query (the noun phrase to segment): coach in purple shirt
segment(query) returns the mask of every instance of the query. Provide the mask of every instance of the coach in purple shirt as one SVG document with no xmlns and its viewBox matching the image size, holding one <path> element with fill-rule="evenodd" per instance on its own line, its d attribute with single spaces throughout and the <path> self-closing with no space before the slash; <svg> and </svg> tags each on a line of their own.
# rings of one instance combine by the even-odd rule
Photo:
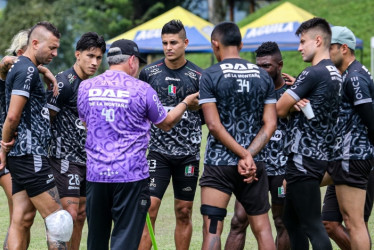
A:
<svg viewBox="0 0 374 250">
<path fill-rule="evenodd" d="M 190 105 L 196 105 L 198 93 L 187 96 L 184 100 L 168 113 L 166 112 L 158 98 L 157 93 L 146 83 L 135 78 L 139 68 L 139 63 L 146 63 L 139 55 L 138 46 L 133 41 L 122 39 L 112 43 L 107 56 L 109 69 L 102 74 L 82 82 L 79 88 L 78 101 L 78 110 L 80 118 L 87 128 L 87 140 L 85 146 L 87 154 L 87 189 L 88 249 L 109 249 L 109 239 L 111 238 L 110 249 L 137 249 L 141 236 L 150 202 L 148 182 L 149 182 L 149 169 L 146 158 L 146 151 L 150 135 L 150 122 L 154 123 L 158 127 L 166 131 L 170 130 L 181 118 Z M 112 222 L 114 222 L 112 234 L 111 232 Z"/>
</svg>

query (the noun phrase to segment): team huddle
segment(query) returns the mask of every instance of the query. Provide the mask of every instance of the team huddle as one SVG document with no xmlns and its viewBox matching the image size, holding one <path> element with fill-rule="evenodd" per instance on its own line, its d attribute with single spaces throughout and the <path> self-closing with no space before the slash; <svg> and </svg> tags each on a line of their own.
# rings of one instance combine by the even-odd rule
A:
<svg viewBox="0 0 374 250">
<path fill-rule="evenodd" d="M 102 61 L 106 46 L 103 37 L 93 32 L 86 33 L 77 41 L 74 66 L 54 76 L 45 66 L 56 57 L 61 35 L 50 22 L 39 22 L 29 30 L 19 32 L 15 37 L 0 66 L 0 125 L 1 129 L 0 180 L 8 199 L 10 223 L 4 245 L 5 249 L 27 249 L 31 240 L 30 231 L 37 210 L 45 221 L 48 249 L 79 249 L 83 226 L 87 217 L 88 230 L 87 249 L 152 249 L 153 231 L 163 197 L 171 179 L 174 193 L 175 231 L 175 249 L 189 249 L 192 235 L 192 210 L 197 184 L 201 187 L 201 212 L 203 220 L 203 234 L 202 249 L 221 249 L 221 236 L 231 194 L 236 196 L 235 211 L 224 249 L 244 249 L 246 230 L 249 224 L 257 241 L 258 249 L 309 249 L 309 243 L 315 249 L 332 249 L 331 237 L 341 249 L 370 249 L 370 237 L 367 226 L 374 199 L 374 173 L 372 169 L 374 154 L 374 83 L 369 71 L 355 59 L 356 37 L 347 27 L 331 27 L 323 18 L 313 18 L 301 24 L 296 33 L 300 38 L 299 50 L 304 62 L 312 63 L 295 78 L 282 72 L 283 59 L 277 44 L 271 41 L 263 43 L 255 52 L 255 64 L 241 58 L 242 39 L 238 26 L 230 21 L 217 24 L 211 34 L 212 49 L 218 63 L 204 70 L 186 59 L 185 52 L 189 42 L 182 22 L 173 19 L 162 27 L 161 38 L 165 57 L 144 67 L 137 78 L 140 64 L 146 64 L 135 42 L 124 39 L 113 42 L 107 53 L 108 70 L 94 77 Z M 199 181 L 200 148 L 203 123 L 209 130 L 204 158 L 204 167 Z M 268 213 L 271 208 L 277 235 L 274 240 Z M 328 185 L 322 210 L 320 187 Z M 145 224 L 148 212 L 151 222 Z"/>
</svg>

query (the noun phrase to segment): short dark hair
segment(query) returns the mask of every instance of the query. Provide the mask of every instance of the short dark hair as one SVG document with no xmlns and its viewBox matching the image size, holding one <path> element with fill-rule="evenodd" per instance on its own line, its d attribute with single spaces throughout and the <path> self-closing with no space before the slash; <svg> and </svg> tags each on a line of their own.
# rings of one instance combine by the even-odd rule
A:
<svg viewBox="0 0 374 250">
<path fill-rule="evenodd" d="M 325 45 L 329 47 L 331 42 L 331 38 L 332 34 L 331 29 L 329 24 L 325 19 L 317 17 L 312 18 L 302 23 L 295 33 L 298 37 L 299 36 L 303 33 L 306 32 L 311 29 L 317 29 L 321 31 L 324 35 L 323 37 Z"/>
<path fill-rule="evenodd" d="M 217 40 L 218 41 L 225 46 L 235 46 L 239 47 L 241 44 L 242 39 L 241 34 L 239 28 L 235 23 L 231 22 L 222 22 L 218 24 L 217 24 L 213 30 L 211 35 L 211 39 L 213 40 Z"/>
<path fill-rule="evenodd" d="M 100 48 L 103 54 L 105 53 L 106 49 L 106 44 L 104 39 L 103 36 L 99 36 L 96 32 L 88 32 L 84 34 L 83 34 L 77 43 L 76 47 L 76 51 L 83 51 L 88 50 L 92 48 Z"/>
<path fill-rule="evenodd" d="M 341 48 L 342 44 L 338 43 L 334 43 L 330 45 L 336 44 L 339 50 Z M 355 56 L 355 50 L 352 49 L 348 47 L 348 48 L 353 56 L 354 54 Z"/>
<path fill-rule="evenodd" d="M 183 23 L 179 20 L 174 19 L 165 24 L 162 29 L 161 34 L 161 35 L 168 34 L 179 34 L 180 32 L 180 36 L 182 39 L 186 39 L 186 32 Z"/>
<path fill-rule="evenodd" d="M 280 57 L 281 60 L 282 58 L 282 56 L 279 48 L 277 43 L 275 42 L 267 41 L 269 42 L 265 42 L 260 45 L 255 52 L 256 53 L 256 57 L 271 56 L 275 55 Z"/>
<path fill-rule="evenodd" d="M 39 27 L 43 27 L 52 33 L 56 38 L 60 39 L 61 35 L 57 28 L 54 25 L 47 21 L 40 21 L 31 28 L 29 33 L 28 36 L 28 40 L 29 40 L 31 35 L 35 29 Z"/>
</svg>

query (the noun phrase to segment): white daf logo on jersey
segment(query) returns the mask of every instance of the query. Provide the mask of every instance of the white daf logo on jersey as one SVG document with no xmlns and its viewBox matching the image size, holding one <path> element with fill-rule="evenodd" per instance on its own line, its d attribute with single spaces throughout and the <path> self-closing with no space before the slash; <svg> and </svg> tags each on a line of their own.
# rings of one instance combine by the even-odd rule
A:
<svg viewBox="0 0 374 250">
<path fill-rule="evenodd" d="M 105 89 L 104 91 L 100 89 L 90 89 L 89 92 L 89 97 L 114 97 L 118 98 L 125 97 L 129 97 L 130 95 L 129 91 L 124 91 L 120 90 L 116 91 L 112 89 Z"/>
<path fill-rule="evenodd" d="M 224 74 L 227 73 L 259 73 L 259 68 L 257 65 L 249 63 L 245 64 L 239 63 L 231 64 L 233 63 L 223 63 L 225 64 L 221 64 L 220 66 Z"/>
<path fill-rule="evenodd" d="M 85 128 L 83 125 L 82 121 L 78 118 L 77 120 L 76 118 L 75 124 L 77 128 L 82 129 L 84 130 Z"/>
</svg>

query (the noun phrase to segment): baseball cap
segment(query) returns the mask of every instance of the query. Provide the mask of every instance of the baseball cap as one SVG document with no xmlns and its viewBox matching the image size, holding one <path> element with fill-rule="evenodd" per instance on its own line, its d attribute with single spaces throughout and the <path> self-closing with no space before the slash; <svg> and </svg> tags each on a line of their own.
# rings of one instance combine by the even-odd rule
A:
<svg viewBox="0 0 374 250">
<path fill-rule="evenodd" d="M 138 47 L 136 43 L 130 40 L 125 39 L 121 39 L 112 43 L 109 50 L 107 55 L 108 57 L 118 55 L 134 55 L 139 58 L 139 60 L 140 62 L 145 64 L 146 62 L 142 57 L 141 59 L 140 55 Z M 117 48 L 119 49 L 114 49 Z"/>
<path fill-rule="evenodd" d="M 347 45 L 350 49 L 355 50 L 356 44 L 356 40 L 355 36 L 351 30 L 350 30 L 346 27 L 339 26 L 335 26 L 331 28 L 332 33 L 331 44 L 337 43 L 340 44 L 347 44 Z"/>
</svg>

